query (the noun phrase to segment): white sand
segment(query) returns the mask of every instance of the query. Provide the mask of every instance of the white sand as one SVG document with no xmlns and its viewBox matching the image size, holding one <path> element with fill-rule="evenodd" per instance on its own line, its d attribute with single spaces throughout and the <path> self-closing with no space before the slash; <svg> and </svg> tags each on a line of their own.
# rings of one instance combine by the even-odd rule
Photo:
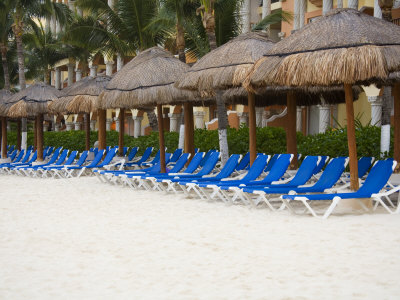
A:
<svg viewBox="0 0 400 300">
<path fill-rule="evenodd" d="M 105 185 L 92 178 L 66 180 L 32 179 L 13 176 L 0 176 L 0 299 L 400 299 L 400 215 L 391 216 L 383 213 L 358 216 L 334 216 L 325 221 L 306 216 L 294 216 L 286 212 L 274 213 L 264 209 L 251 209 L 240 206 L 230 206 L 152 192 L 138 192 L 124 188 Z"/>
</svg>

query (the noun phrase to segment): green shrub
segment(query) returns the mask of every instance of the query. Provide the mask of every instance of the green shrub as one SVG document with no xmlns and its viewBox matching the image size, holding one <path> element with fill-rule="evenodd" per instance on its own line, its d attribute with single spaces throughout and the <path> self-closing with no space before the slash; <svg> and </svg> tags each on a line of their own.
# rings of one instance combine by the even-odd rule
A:
<svg viewBox="0 0 400 300">
<path fill-rule="evenodd" d="M 304 155 L 315 155 L 344 156 L 348 156 L 347 143 L 347 132 L 345 127 L 340 129 L 330 129 L 326 133 L 313 135 L 304 136 L 297 132 L 298 152 Z M 284 128 L 268 127 L 263 128 L 257 128 L 257 151 L 265 154 L 286 153 L 286 134 Z M 380 128 L 373 126 L 365 126 L 356 128 L 357 150 L 359 156 L 372 156 L 379 157 L 380 139 Z M 64 131 L 62 132 L 45 132 L 44 137 L 44 142 L 45 146 L 51 145 L 57 147 L 62 146 L 67 149 L 74 150 L 83 151 L 85 147 L 85 131 Z M 230 153 L 238 153 L 243 154 L 248 151 L 249 136 L 247 127 L 242 127 L 238 129 L 228 129 L 228 141 Z M 206 151 L 219 148 L 218 131 L 214 130 L 196 129 L 194 138 L 195 146 L 202 151 Z M 125 134 L 125 146 L 131 147 L 138 146 L 142 152 L 146 147 L 153 146 L 157 151 L 159 147 L 157 131 L 149 135 L 134 138 Z M 169 152 L 173 152 L 178 146 L 179 134 L 175 132 L 165 132 L 165 142 Z M 107 134 L 107 145 L 113 146 L 118 144 L 118 132 L 110 131 Z M 9 144 L 16 144 L 16 131 L 11 131 L 8 135 Z M 97 132 L 91 132 L 90 139 L 92 147 L 97 138 Z M 28 134 L 28 144 L 33 145 L 33 135 L 31 131 Z M 392 147 L 390 151 L 386 156 L 393 156 L 393 150 Z M 393 129 L 392 131 L 392 146 L 393 144 Z"/>
</svg>

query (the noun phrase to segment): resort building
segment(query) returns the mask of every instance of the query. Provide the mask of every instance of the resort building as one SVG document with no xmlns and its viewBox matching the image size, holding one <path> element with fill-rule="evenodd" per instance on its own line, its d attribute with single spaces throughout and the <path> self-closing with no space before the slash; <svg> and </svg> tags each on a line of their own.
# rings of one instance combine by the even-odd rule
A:
<svg viewBox="0 0 400 300">
<path fill-rule="evenodd" d="M 265 16 L 280 9 L 294 15 L 291 23 L 284 22 L 272 25 L 269 29 L 271 39 L 277 41 L 283 39 L 324 13 L 324 9 L 328 10 L 338 7 L 349 7 L 356 8 L 364 13 L 378 17 L 382 16 L 377 0 L 363 0 L 357 1 L 351 0 L 331 1 L 332 8 L 321 0 L 245 0 L 241 10 L 242 26 L 242 31 L 247 32 Z M 82 62 L 66 59 L 57 63 L 51 74 L 51 83 L 60 90 L 88 75 L 94 76 L 100 72 L 110 76 L 122 68 L 132 57 L 123 57 L 119 56 L 111 57 L 96 55 L 92 61 Z M 327 128 L 345 124 L 345 104 L 327 105 L 321 105 L 306 107 L 297 107 L 297 130 L 307 134 L 323 133 Z M 354 104 L 355 116 L 364 124 L 380 125 L 382 106 L 382 91 L 376 88 L 366 87 Z M 125 111 L 125 133 L 135 137 L 148 134 L 151 130 L 149 117 L 155 116 L 147 111 L 134 109 Z M 256 113 L 257 126 L 277 126 L 284 127 L 287 122 L 286 106 L 273 106 L 257 108 Z M 218 123 L 215 106 L 194 108 L 194 118 L 195 128 L 218 129 Z M 181 106 L 167 106 L 163 107 L 165 128 L 170 131 L 178 131 L 183 118 L 183 110 Z M 78 130 L 82 128 L 83 116 L 78 115 L 58 116 L 54 121 L 54 130 Z M 247 106 L 241 105 L 229 105 L 228 110 L 228 120 L 231 127 L 238 128 L 242 122 L 247 124 L 248 120 Z M 119 110 L 107 110 L 107 130 L 119 130 L 118 125 Z M 76 5 L 75 1 L 67 0 L 58 1 L 68 5 L 70 9 L 79 15 L 85 14 Z M 54 19 L 46 20 L 46 26 L 50 27 L 53 32 L 57 33 L 63 30 Z M 393 9 L 393 22 L 400 25 L 400 9 Z M 91 116 L 91 129 L 96 130 L 96 116 L 94 112 Z M 114 0 L 108 0 L 109 6 L 113 6 Z"/>
</svg>

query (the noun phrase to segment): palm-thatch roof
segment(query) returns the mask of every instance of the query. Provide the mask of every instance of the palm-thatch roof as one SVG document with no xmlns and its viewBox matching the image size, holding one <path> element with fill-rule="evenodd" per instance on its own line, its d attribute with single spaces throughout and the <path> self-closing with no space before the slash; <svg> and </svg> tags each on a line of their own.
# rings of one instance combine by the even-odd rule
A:
<svg viewBox="0 0 400 300">
<path fill-rule="evenodd" d="M 232 87 L 240 86 L 248 72 L 256 61 L 274 45 L 274 41 L 269 40 L 267 33 L 257 32 L 250 32 L 238 36 L 230 41 L 207 54 L 197 62 L 178 80 L 177 85 L 180 89 L 199 90 L 202 96 L 213 96 L 215 90 L 225 90 Z"/>
<path fill-rule="evenodd" d="M 70 86 L 62 90 L 62 96 L 56 99 L 49 104 L 49 109 L 54 113 L 89 113 L 97 109 L 97 100 L 100 93 L 104 91 L 105 87 L 111 79 L 111 77 L 101 74 L 95 77 L 86 77 Z"/>
<path fill-rule="evenodd" d="M 23 90 L 11 96 L 6 102 L 7 105 L 11 105 L 8 111 L 8 116 L 17 118 L 21 117 L 23 118 L 32 117 L 36 116 L 40 114 L 46 114 L 48 111 L 48 103 L 61 95 L 61 92 L 53 87 L 42 82 L 34 84 Z"/>
<path fill-rule="evenodd" d="M 7 116 L 8 109 L 9 107 L 6 103 L 8 100 L 12 95 L 12 94 L 10 91 L 2 89 L 1 91 L 0 89 L 0 116 Z"/>
<path fill-rule="evenodd" d="M 287 94 L 290 90 L 295 93 L 296 103 L 297 106 L 306 106 L 317 105 L 323 103 L 329 105 L 344 103 L 345 101 L 345 94 L 342 86 L 337 86 L 328 88 L 320 87 L 296 88 L 278 87 L 267 87 L 258 89 L 255 93 L 255 106 L 262 107 L 274 105 L 287 105 Z M 248 101 L 248 91 L 243 87 L 237 87 L 226 90 L 223 94 L 223 98 L 226 103 L 247 105 Z M 359 95 L 363 90 L 358 86 L 353 86 L 353 101 L 357 100 Z"/>
<path fill-rule="evenodd" d="M 368 84 L 375 81 L 385 80 L 391 72 L 400 71 L 400 30 L 398 26 L 381 19 L 375 18 L 353 9 L 336 9 L 323 16 L 318 18 L 287 38 L 275 44 L 254 66 L 244 84 L 249 90 L 261 87 L 274 85 L 287 86 L 325 86 L 345 84 Z"/>
<path fill-rule="evenodd" d="M 189 99 L 198 98 L 196 92 L 180 90 L 174 86 L 177 79 L 186 71 L 190 68 L 190 67 L 176 58 L 170 53 L 158 47 L 153 47 L 142 52 L 123 67 L 124 68 L 114 75 L 113 79 L 108 84 L 105 91 L 100 95 L 98 104 L 100 108 L 106 109 L 111 108 L 125 108 L 129 109 L 147 106 L 152 106 L 156 104 L 169 104 L 178 103 Z"/>
</svg>

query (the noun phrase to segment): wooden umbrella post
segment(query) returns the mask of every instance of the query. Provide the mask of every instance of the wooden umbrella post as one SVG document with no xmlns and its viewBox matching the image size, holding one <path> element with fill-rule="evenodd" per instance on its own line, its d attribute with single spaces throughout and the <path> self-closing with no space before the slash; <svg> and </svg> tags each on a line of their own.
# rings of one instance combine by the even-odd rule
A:
<svg viewBox="0 0 400 300">
<path fill-rule="evenodd" d="M 296 108 L 296 100 L 294 92 L 287 92 L 287 116 L 288 118 L 286 131 L 287 149 L 287 153 L 293 154 L 294 156 L 290 166 L 290 169 L 294 170 L 297 169 L 298 165 L 297 141 L 296 122 L 297 113 Z"/>
<path fill-rule="evenodd" d="M 184 137 L 185 135 L 184 142 L 184 152 L 193 154 L 192 155 L 193 157 L 194 153 L 194 129 L 193 106 L 190 102 L 185 102 L 184 105 L 184 120 L 185 130 Z"/>
<path fill-rule="evenodd" d="M 254 93 L 249 92 L 248 95 L 248 99 L 249 119 L 249 143 L 250 161 L 250 165 L 252 165 L 255 160 L 257 155 L 256 144 L 256 123 L 255 102 L 255 97 Z"/>
<path fill-rule="evenodd" d="M 22 126 L 21 121 L 22 123 L 21 119 L 18 119 L 17 122 L 17 147 L 18 151 L 21 151 L 21 142 L 22 138 L 21 133 L 21 124 Z"/>
<path fill-rule="evenodd" d="M 161 104 L 157 104 L 157 113 L 158 121 L 159 139 L 160 159 L 161 169 L 161 173 L 166 173 L 165 156 L 165 151 L 164 132 L 163 119 L 162 106 Z"/>
<path fill-rule="evenodd" d="M 39 162 L 43 161 L 43 114 L 40 114 L 36 117 L 37 121 L 36 127 L 37 133 L 37 159 Z"/>
<path fill-rule="evenodd" d="M 34 151 L 38 150 L 37 149 L 37 125 L 38 121 L 37 120 L 38 118 L 37 115 L 33 123 L 34 129 L 33 127 L 34 139 Z"/>
<path fill-rule="evenodd" d="M 2 159 L 6 159 L 7 157 L 7 119 L 6 117 L 2 117 L 1 126 L 2 134 L 1 138 L 2 142 L 2 146 L 1 157 Z"/>
<path fill-rule="evenodd" d="M 90 115 L 89 113 L 85 113 L 84 117 L 85 127 L 85 150 L 88 151 L 90 150 Z"/>
<path fill-rule="evenodd" d="M 125 122 L 125 109 L 121 108 L 120 110 L 119 117 L 119 156 L 123 156 L 124 154 L 124 132 L 125 126 L 124 128 Z"/>
<path fill-rule="evenodd" d="M 106 148 L 106 110 L 98 109 L 98 135 L 99 149 L 101 149 L 105 150 Z"/>
<path fill-rule="evenodd" d="M 395 83 L 392 92 L 394 99 L 394 158 L 399 164 L 400 160 L 400 83 Z M 400 171 L 396 167 L 396 173 Z"/>
<path fill-rule="evenodd" d="M 345 94 L 346 107 L 347 125 L 347 133 L 349 154 L 350 176 L 350 189 L 354 191 L 359 190 L 358 173 L 358 167 L 357 152 L 355 132 L 354 113 L 352 84 L 344 84 Z"/>
</svg>

